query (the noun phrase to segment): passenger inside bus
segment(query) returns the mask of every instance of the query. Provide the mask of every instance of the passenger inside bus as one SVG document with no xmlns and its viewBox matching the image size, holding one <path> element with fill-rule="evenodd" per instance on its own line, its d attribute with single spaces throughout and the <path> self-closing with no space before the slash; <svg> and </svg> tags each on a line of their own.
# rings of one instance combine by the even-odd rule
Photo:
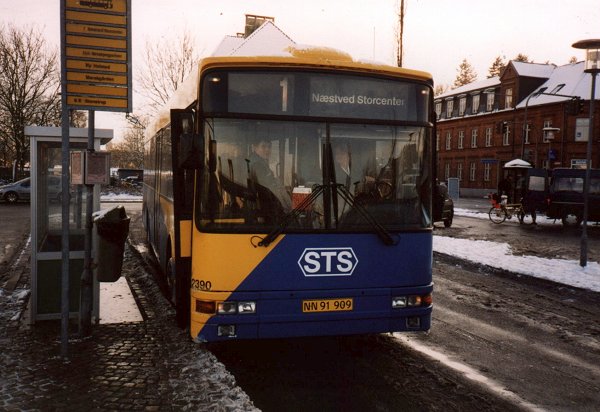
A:
<svg viewBox="0 0 600 412">
<path fill-rule="evenodd" d="M 251 153 L 249 157 L 250 175 L 250 179 L 255 185 L 255 189 L 258 195 L 259 207 L 265 212 L 271 212 L 277 214 L 291 209 L 291 196 L 286 190 L 280 180 L 275 175 L 269 164 L 269 160 L 271 156 L 271 142 L 266 139 L 260 139 L 251 144 Z"/>
</svg>

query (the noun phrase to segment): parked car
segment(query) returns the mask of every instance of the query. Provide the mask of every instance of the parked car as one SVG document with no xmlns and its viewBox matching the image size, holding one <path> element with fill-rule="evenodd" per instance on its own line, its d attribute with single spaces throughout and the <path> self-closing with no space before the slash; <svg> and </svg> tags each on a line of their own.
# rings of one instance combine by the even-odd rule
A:
<svg viewBox="0 0 600 412">
<path fill-rule="evenodd" d="M 0 187 L 0 199 L 9 203 L 15 203 L 19 201 L 30 201 L 31 195 L 31 180 L 29 177 Z M 48 196 L 50 200 L 61 200 L 61 179 L 56 176 L 48 176 Z"/>
<path fill-rule="evenodd" d="M 448 191 L 446 186 L 440 183 L 434 185 L 433 198 L 433 216 L 434 222 L 443 221 L 443 223 L 446 228 L 451 227 L 453 220 L 454 211 L 454 207 L 452 198 L 448 195 Z"/>
</svg>

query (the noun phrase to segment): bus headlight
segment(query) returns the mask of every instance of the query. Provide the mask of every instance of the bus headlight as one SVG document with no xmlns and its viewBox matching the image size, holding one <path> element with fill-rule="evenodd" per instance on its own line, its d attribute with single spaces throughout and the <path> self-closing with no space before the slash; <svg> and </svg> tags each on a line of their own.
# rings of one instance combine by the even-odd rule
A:
<svg viewBox="0 0 600 412">
<path fill-rule="evenodd" d="M 232 314 L 236 314 L 237 312 L 237 303 L 235 302 L 220 302 L 218 303 L 217 304 L 217 313 L 223 315 Z"/>
<path fill-rule="evenodd" d="M 424 296 L 419 295 L 397 296 L 392 298 L 392 309 L 401 308 L 427 306 L 432 304 L 432 294 L 422 295 Z"/>
<path fill-rule="evenodd" d="M 217 308 L 217 314 L 223 315 L 244 314 L 252 314 L 256 313 L 256 301 L 242 301 L 238 302 L 232 301 L 228 301 L 226 302 L 218 302 L 216 306 Z"/>
<path fill-rule="evenodd" d="M 250 301 L 247 301 L 243 302 L 238 302 L 238 313 L 241 314 L 252 314 L 256 313 L 256 302 Z"/>
<path fill-rule="evenodd" d="M 400 297 L 396 297 L 392 298 L 392 308 L 403 308 L 407 306 L 407 297 L 405 296 L 398 296 Z"/>
</svg>

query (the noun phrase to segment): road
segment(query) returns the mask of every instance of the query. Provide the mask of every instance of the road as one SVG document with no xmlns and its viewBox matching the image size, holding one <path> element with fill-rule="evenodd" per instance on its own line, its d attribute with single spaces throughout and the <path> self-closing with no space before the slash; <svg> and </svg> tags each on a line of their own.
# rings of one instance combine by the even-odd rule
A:
<svg viewBox="0 0 600 412">
<path fill-rule="evenodd" d="M 478 266 L 451 257 L 435 254 L 434 277 L 435 284 L 433 325 L 429 334 L 402 334 L 333 338 L 314 338 L 213 344 L 207 347 L 235 377 L 237 383 L 250 397 L 256 406 L 264 411 L 289 410 L 466 410 L 510 411 L 519 410 L 586 411 L 599 409 L 600 400 L 600 294 Z M 579 258 L 578 229 L 547 228 L 543 225 L 522 227 L 509 223 L 494 225 L 486 220 L 456 217 L 452 229 L 435 229 L 435 234 L 466 238 L 508 241 L 515 248 L 529 254 L 551 257 Z M 24 243 L 22 222 L 28 222 L 28 205 L 0 206 L 2 245 Z M 132 236 L 143 240 L 139 217 L 140 203 L 124 205 L 132 220 Z M 593 226 L 590 230 L 590 259 L 597 261 L 600 249 L 598 228 Z M 190 343 L 181 341 L 182 348 Z"/>
<path fill-rule="evenodd" d="M 600 294 L 495 270 L 436 254 L 434 270 L 435 293 L 432 330 L 427 334 L 400 334 L 359 337 L 286 340 L 215 345 L 211 349 L 233 374 L 258 407 L 266 411 L 285 409 L 306 410 L 446 410 L 520 410 L 581 411 L 598 410 L 600 402 Z M 578 230 L 543 226 L 522 226 L 508 222 L 500 226 L 481 219 L 456 217 L 452 229 L 436 229 L 435 235 L 510 242 L 514 250 L 533 255 L 579 259 Z M 598 227 L 590 229 L 590 259 L 598 259 Z"/>
</svg>

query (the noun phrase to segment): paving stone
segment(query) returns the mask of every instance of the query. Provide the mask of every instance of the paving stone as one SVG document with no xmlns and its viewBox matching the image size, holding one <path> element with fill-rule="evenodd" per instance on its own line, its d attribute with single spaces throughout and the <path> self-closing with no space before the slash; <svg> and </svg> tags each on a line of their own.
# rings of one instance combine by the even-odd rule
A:
<svg viewBox="0 0 600 412">
<path fill-rule="evenodd" d="M 75 339 L 77 324 L 71 325 L 72 336 L 69 341 L 69 359 L 65 362 L 60 356 L 60 323 L 56 321 L 42 321 L 30 327 L 24 320 L 25 302 L 16 297 L 30 286 L 30 258 L 20 258 L 22 274 L 12 291 L 0 288 L 0 411 L 122 411 L 233 410 L 222 405 L 239 405 L 235 410 L 256 410 L 251 401 L 236 385 L 233 377 L 222 379 L 228 373 L 203 347 L 192 343 L 186 332 L 176 328 L 173 308 L 164 298 L 148 271 L 139 270 L 148 265 L 133 247 L 126 247 L 123 273 L 131 286 L 144 317 L 144 322 L 103 325 L 94 325 L 90 339 Z M 192 370 L 188 375 L 186 362 L 196 357 L 207 363 L 207 370 Z"/>
</svg>

